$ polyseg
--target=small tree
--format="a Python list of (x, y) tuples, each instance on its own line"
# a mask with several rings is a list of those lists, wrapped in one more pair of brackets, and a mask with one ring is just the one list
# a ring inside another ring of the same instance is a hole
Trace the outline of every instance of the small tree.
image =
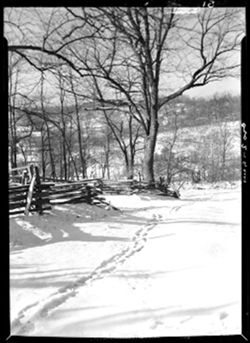
[(155, 161), (155, 169), (157, 174), (163, 176), (169, 186), (174, 176), (181, 172), (180, 157), (177, 158), (176, 154), (174, 151), (178, 136), (179, 125), (178, 120), (178, 116), (179, 114), (177, 110), (169, 106), (166, 109), (169, 116), (173, 117), (172, 130), (166, 133), (166, 137), (164, 140), (164, 147), (161, 154), (156, 154)]

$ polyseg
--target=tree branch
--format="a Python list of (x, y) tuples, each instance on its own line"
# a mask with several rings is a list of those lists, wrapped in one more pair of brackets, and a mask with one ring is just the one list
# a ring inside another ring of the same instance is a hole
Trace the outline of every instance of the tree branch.
[(51, 55), (63, 60), (65, 62), (82, 77), (84, 76), (80, 71), (69, 59), (53, 50), (48, 50), (44, 48), (39, 46), (29, 45), (9, 45), (8, 48), (9, 51), (13, 51), (17, 53), (18, 53), (19, 50), (26, 50), (37, 51)]

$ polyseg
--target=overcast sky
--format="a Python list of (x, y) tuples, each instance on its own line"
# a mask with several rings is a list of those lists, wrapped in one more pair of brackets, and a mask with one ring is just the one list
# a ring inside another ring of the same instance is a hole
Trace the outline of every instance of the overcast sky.
[[(220, 81), (210, 83), (206, 86), (198, 87), (193, 88), (183, 93), (191, 97), (210, 97), (217, 93), (229, 93), (233, 95), (241, 95), (241, 83), (240, 78), (227, 78)], [(28, 68), (22, 71), (20, 79), (22, 80), (19, 87), (24, 88), (29, 92), (35, 87), (36, 88), (35, 84), (39, 85), (40, 74), (37, 75), (33, 68)], [(183, 81), (179, 86), (177, 78), (175, 81), (175, 75), (174, 73), (172, 79), (169, 80), (170, 77), (168, 73), (166, 81), (163, 73), (161, 76), (162, 82), (162, 91), (161, 93), (165, 95), (171, 93), (177, 89), (174, 89), (183, 86)], [(55, 91), (55, 80), (51, 79), (50, 75), (46, 75), (45, 84), (48, 91), (48, 95), (52, 95)], [(197, 9), (192, 9), (182, 8), (177, 11), (183, 11), (187, 19), (193, 10), (197, 11)], [(238, 63), (240, 63), (240, 53), (235, 51), (236, 61)], [(14, 31), (12, 25), (11, 30), (14, 35)], [(242, 10), (242, 14), (244, 17), (244, 10)], [(40, 31), (38, 30), (39, 26), (37, 26), (38, 34)], [(31, 32), (34, 33), (33, 26)], [(189, 54), (185, 53), (185, 57)], [(13, 15), (16, 13), (13, 11)], [(12, 35), (10, 35), (9, 40)], [(23, 17), (26, 18), (26, 16)], [(190, 24), (190, 18), (189, 21)]]
[(217, 93), (221, 94), (226, 93), (228, 93), (234, 95), (240, 95), (241, 93), (241, 81), (239, 77), (239, 79), (233, 78), (229, 78), (221, 81), (211, 83), (205, 86), (194, 88), (186, 92), (185, 94), (191, 97), (206, 97), (206, 96), (210, 97)]

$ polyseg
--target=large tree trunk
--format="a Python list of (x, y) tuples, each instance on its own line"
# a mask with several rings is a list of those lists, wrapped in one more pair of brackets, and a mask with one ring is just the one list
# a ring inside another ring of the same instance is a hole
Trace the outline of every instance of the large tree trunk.
[(133, 154), (129, 154), (127, 149), (124, 149), (123, 152), (125, 160), (126, 172), (126, 176), (128, 180), (129, 180), (133, 179), (134, 175), (134, 156)]
[(148, 184), (149, 186), (154, 184), (155, 180), (154, 175), (154, 155), (159, 126), (158, 119), (158, 93), (159, 73), (158, 69), (157, 75), (154, 80), (153, 76), (152, 65), (149, 65), (148, 67), (150, 78), (150, 82), (149, 80), (151, 90), (150, 99), (151, 105), (148, 111), (148, 128), (146, 133), (144, 149), (144, 156), (143, 169), (144, 179)]
[(153, 167), (154, 163), (154, 151), (155, 141), (154, 137), (150, 136), (147, 136), (145, 139), (145, 146), (144, 155), (143, 168), (144, 180), (149, 184), (153, 184), (154, 182), (154, 171)]
[(133, 158), (129, 158), (128, 161), (128, 163), (126, 165), (127, 178), (128, 180), (132, 180), (134, 176), (134, 163)]
[(158, 130), (158, 122), (156, 121), (151, 126), (149, 134), (145, 137), (144, 154), (143, 169), (144, 179), (149, 185), (153, 185), (155, 181), (154, 174), (154, 155)]

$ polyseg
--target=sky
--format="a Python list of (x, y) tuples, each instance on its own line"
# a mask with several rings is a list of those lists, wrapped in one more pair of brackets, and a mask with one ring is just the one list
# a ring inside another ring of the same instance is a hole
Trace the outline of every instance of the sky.
[(241, 93), (241, 82), (240, 78), (236, 79), (237, 78), (229, 78), (216, 82), (211, 83), (205, 86), (194, 88), (185, 92), (185, 95), (187, 95), (191, 97), (211, 97), (215, 94), (223, 94), (228, 93), (232, 95), (240, 95)]
[[(184, 93), (185, 96), (189, 96), (191, 98), (212, 98), (215, 94), (220, 95), (229, 94), (233, 96), (241, 96), (241, 78), (227, 78), (222, 80), (212, 82), (204, 86), (196, 87), (186, 91)], [(47, 102), (51, 105), (59, 104), (58, 89), (53, 87), (58, 87), (57, 83), (50, 75), (46, 75), (46, 79), (44, 92)], [(39, 99), (40, 90), (39, 81), (40, 77), (39, 73), (36, 72), (32, 73), (33, 77), (31, 78), (30, 74), (22, 75), (22, 85), (25, 85), (26, 90), (28, 94), (32, 90), (37, 94)], [(22, 90), (23, 93), (23, 87)]]
[[(234, 95), (241, 95), (241, 83), (240, 78), (236, 79), (237, 78), (228, 78), (221, 81), (211, 83), (205, 86), (200, 87), (196, 87), (185, 92), (184, 94), (193, 97), (210, 97), (217, 93), (221, 94), (228, 93)], [(30, 74), (25, 70), (22, 74), (22, 79), (26, 89), (34, 88), (34, 83), (38, 83), (40, 76), (34, 77), (35, 74), (34, 69)], [(53, 94), (54, 90), (52, 91), (55, 85), (55, 81), (54, 80), (47, 84), (48, 89), (48, 93)], [(197, 9), (185, 9), (183, 8), (178, 11), (184, 11), (183, 15), (188, 15), (189, 11), (193, 10), (197, 11)], [(174, 86), (174, 82), (170, 82), (172, 88)], [(169, 81), (166, 85), (166, 88), (169, 87)], [(239, 53), (236, 53), (238, 57), (239, 59)], [(48, 75), (46, 79), (49, 79)], [(163, 79), (165, 77), (161, 76)], [(23, 90), (23, 84), (22, 87)], [(33, 31), (33, 26), (32, 29)], [(164, 87), (165, 89), (165, 84)]]

